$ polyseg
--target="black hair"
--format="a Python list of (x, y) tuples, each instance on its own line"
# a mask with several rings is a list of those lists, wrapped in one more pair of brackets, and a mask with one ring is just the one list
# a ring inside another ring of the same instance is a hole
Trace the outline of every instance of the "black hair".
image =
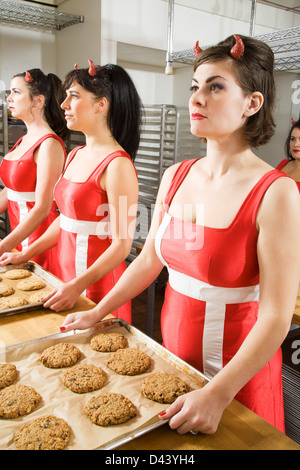
[(104, 97), (108, 100), (110, 107), (108, 118), (108, 125), (111, 130), (113, 135), (116, 140), (130, 156), (133, 162), (136, 156), (140, 141), (142, 104), (135, 86), (129, 75), (122, 67), (112, 64), (107, 64), (106, 66), (95, 66), (95, 76), (90, 76), (88, 68), (82, 69), (76, 69), (68, 73), (64, 81), (63, 85), (66, 90), (70, 88), (75, 81), (86, 90), (92, 93), (98, 100)]
[(295, 160), (291, 153), (290, 147), (290, 143), (293, 130), (296, 128), (300, 129), (300, 119), (295, 123), (293, 124), (291, 128), (288, 136), (285, 143), (285, 151), (286, 155), (289, 160)]
[[(28, 71), (32, 78), (31, 82), (25, 81), (29, 89), (31, 98), (35, 96), (42, 95), (45, 97), (44, 115), (47, 122), (53, 131), (65, 141), (69, 136), (70, 132), (67, 126), (63, 111), (61, 108), (61, 104), (66, 99), (66, 95), (62, 85), (62, 81), (56, 75), (51, 73), (46, 75), (39, 69), (32, 69)], [(25, 72), (15, 76), (21, 76), (25, 78), (26, 74)]]

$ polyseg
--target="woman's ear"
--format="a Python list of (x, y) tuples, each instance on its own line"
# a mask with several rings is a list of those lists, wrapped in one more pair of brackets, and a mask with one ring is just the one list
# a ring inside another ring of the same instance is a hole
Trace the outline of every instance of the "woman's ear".
[(101, 113), (107, 109), (108, 105), (108, 100), (104, 97), (100, 99), (97, 104), (97, 112), (100, 113)]
[(244, 117), (249, 117), (255, 114), (260, 110), (263, 105), (264, 101), (264, 97), (262, 93), (258, 92), (255, 92), (250, 95), (247, 107), (244, 113)]
[(33, 100), (34, 104), (34, 107), (39, 109), (43, 109), (43, 108), (45, 104), (45, 97), (42, 95), (36, 95), (38, 96), (34, 96)]

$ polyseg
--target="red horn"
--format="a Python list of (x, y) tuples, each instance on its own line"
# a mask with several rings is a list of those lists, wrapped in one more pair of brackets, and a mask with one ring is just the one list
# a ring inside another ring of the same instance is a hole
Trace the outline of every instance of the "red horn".
[(26, 71), (25, 76), (25, 81), (29, 83), (33, 82), (33, 79), (30, 73), (31, 72)]
[(80, 70), (80, 68), (76, 63), (74, 66), (75, 71), (76, 70)]
[(236, 59), (239, 59), (243, 57), (245, 48), (244, 44), (242, 40), (239, 35), (234, 34), (234, 35), (236, 42), (236, 43), (232, 48), (230, 52), (231, 56)]
[(296, 121), (292, 118), (291, 120), (291, 124), (294, 125), (296, 124)]
[(194, 48), (194, 52), (196, 59), (203, 51), (199, 45), (199, 41), (197, 41)]
[(88, 60), (89, 64), (89, 72), (88, 70), (89, 75), (93, 77), (94, 76), (96, 75), (96, 68), (93, 62), (93, 60), (92, 62), (89, 58)]

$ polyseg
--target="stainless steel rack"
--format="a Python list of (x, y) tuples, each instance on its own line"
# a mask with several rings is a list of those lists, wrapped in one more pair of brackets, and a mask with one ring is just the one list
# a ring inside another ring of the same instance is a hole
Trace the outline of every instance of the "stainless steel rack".
[(60, 30), (72, 25), (84, 22), (84, 17), (67, 13), (55, 11), (48, 8), (28, 5), (17, 1), (0, 0), (0, 23), (23, 26), (37, 29), (48, 30)]

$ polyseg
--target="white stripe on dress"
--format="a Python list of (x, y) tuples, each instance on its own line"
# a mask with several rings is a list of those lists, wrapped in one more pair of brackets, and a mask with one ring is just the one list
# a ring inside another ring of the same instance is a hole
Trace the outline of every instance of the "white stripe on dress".
[(233, 304), (259, 301), (259, 285), (234, 288), (218, 287), (209, 284), (187, 275), (174, 270), (170, 268), (164, 259), (161, 252), (161, 244), (163, 236), (171, 218), (168, 214), (163, 220), (156, 237), (155, 244), (157, 255), (168, 269), (169, 275), (169, 284), (173, 289), (183, 295), (206, 303), (202, 348), (203, 356), (203, 371), (207, 378), (211, 379), (223, 368), (223, 346), (224, 328), (226, 309), (226, 304)]
[[(101, 221), (97, 222), (72, 219), (61, 214), (60, 215), (60, 229), (76, 234), (76, 246), (75, 263), (76, 277), (82, 274), (87, 270), (88, 250), (88, 243), (90, 235), (95, 235), (99, 237), (106, 237), (110, 236), (111, 232), (110, 227), (110, 223)], [(82, 293), (86, 296), (86, 290)]]
[[(11, 189), (7, 188), (7, 197), (9, 201), (15, 202), (18, 204), (20, 217), (19, 216), (20, 224), (25, 218), (29, 212), (27, 205), (27, 202), (35, 202), (35, 192), (18, 192)], [(23, 249), (27, 248), (29, 243), (29, 239), (27, 238), (21, 243), (22, 245), (22, 249)]]

